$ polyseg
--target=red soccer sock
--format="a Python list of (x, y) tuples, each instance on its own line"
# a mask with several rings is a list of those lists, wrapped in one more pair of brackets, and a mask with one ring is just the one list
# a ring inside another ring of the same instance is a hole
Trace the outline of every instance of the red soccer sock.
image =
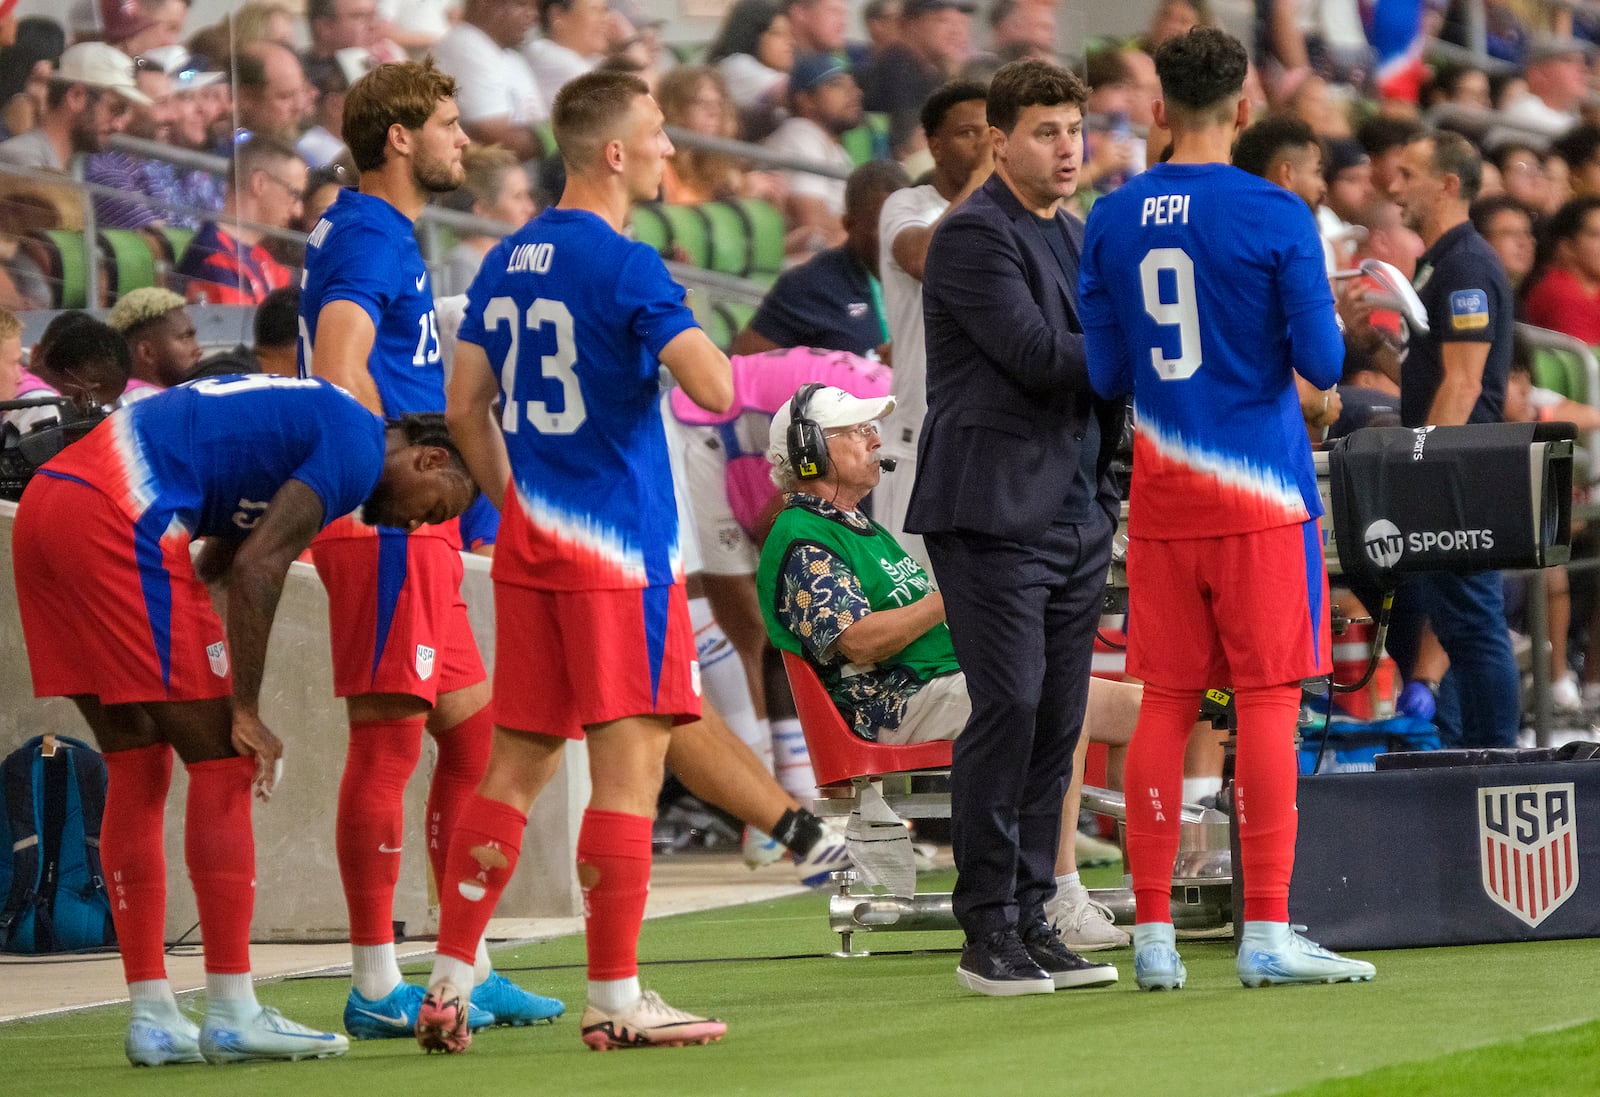
[(166, 889), (166, 866), (163, 837), (165, 804), (170, 784), (173, 756), (170, 744), (159, 743), (147, 747), (106, 753), (107, 784), (100, 843), (102, 869), (108, 886), (113, 918), (127, 983), (165, 979), (164, 948)]
[(1293, 738), (1298, 719), (1301, 692), (1297, 683), (1235, 691), (1238, 726), (1238, 742), (1234, 799), (1244, 877), (1245, 921), (1288, 922), (1288, 893), (1293, 869), (1298, 820), (1296, 801), (1298, 767)]
[(185, 827), (186, 860), (196, 897), (203, 941), (205, 968), (208, 974), (244, 974), (250, 972), (249, 937), (253, 910), (255, 861), (251, 812), (251, 788), (257, 765), (254, 757), (236, 757), (188, 764), (189, 785)]
[(384, 945), (393, 941), (393, 900), (401, 866), (401, 852), (404, 842), (404, 792), (420, 758), (424, 720), (420, 717), (393, 721), (352, 721), (347, 756), (339, 793), (336, 827), (336, 853), (349, 914), (351, 943), (358, 946)]
[(1146, 682), (1134, 738), (1128, 747), (1124, 770), (1128, 856), (1136, 902), (1137, 923), (1171, 923), (1171, 878), (1180, 835), (1184, 751), (1199, 708), (1199, 691), (1162, 687)]
[(435, 881), (444, 879), (451, 834), (462, 809), (482, 781), (487, 768), (493, 737), (493, 722), (490, 707), (486, 706), (453, 727), (435, 736), (438, 754), (427, 803), (427, 850)]
[(651, 864), (651, 821), (648, 817), (590, 808), (584, 814), (577, 847), (578, 872), (585, 899), (588, 978), (593, 981), (626, 979), (637, 975), (637, 945), (648, 893)]
[(453, 830), (446, 869), (439, 882), (440, 902), (440, 924), (437, 953), (470, 964), (474, 962), (477, 946), (500, 898), (515, 869), (527, 820), (526, 815), (508, 804), (474, 795), (464, 806)]

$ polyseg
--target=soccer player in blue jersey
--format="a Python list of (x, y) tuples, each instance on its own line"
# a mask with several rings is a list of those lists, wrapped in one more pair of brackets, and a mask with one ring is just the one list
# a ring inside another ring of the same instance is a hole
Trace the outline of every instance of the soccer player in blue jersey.
[[(249, 939), (255, 881), (250, 788), (269, 796), (283, 745), (261, 720), (258, 703), (268, 637), (287, 569), (323, 526), (358, 507), (371, 519), (403, 528), (451, 519), (473, 500), (476, 490), (439, 417), (411, 417), (391, 427), (325, 381), (237, 375), (179, 386), (123, 409), (39, 470), (19, 503), (13, 543), (16, 588), (36, 696), (67, 696), (75, 702), (105, 754), (108, 780), (100, 850), (134, 1015), (124, 1045), (135, 1065), (320, 1057), (345, 1051), (345, 1037), (308, 1029), (258, 1005), (250, 978)], [(163, 966), (167, 883), (162, 824), (175, 750), (188, 772), (186, 854), (201, 921), (207, 984), (206, 1014), (199, 1030), (179, 1011)], [(229, 592), (226, 629), (212, 609), (204, 579), (224, 582)], [(204, 537), (199, 563), (191, 564), (190, 541)]]
[[(460, 593), (463, 571), (459, 525), (454, 521), (410, 531), (376, 526), (352, 517), (329, 528), (312, 547), (313, 560), (328, 592), (336, 694), (346, 697), (351, 734), (336, 816), (337, 854), (351, 922), (353, 984), (343, 1021), (358, 1039), (410, 1036), (424, 988), (403, 982), (394, 953), (393, 902), (404, 841), (403, 792), (420, 759), (424, 727), (439, 747), (427, 805), (428, 854), (436, 876), (441, 877), (450, 828), (487, 767), (491, 733), (486, 676)], [(414, 219), (431, 196), (461, 184), (464, 137), (451, 78), (427, 64), (380, 65), (347, 92), (343, 131), (360, 172), (360, 190), (344, 190), (309, 235), (301, 303), (302, 371), (335, 381), (373, 411), (388, 415), (444, 410), (444, 376), (431, 286), (414, 235)], [(562, 1003), (530, 994), (492, 972), (486, 950), (478, 950), (473, 1023), (526, 1024), (560, 1015)]]
[(589, 981), (581, 1038), (594, 1049), (702, 1043), (721, 1038), (726, 1025), (675, 1009), (639, 986), (636, 954), (651, 865), (651, 824), (672, 726), (700, 718), (699, 678), (679, 556), (679, 531), (660, 405), (659, 367), (664, 364), (695, 403), (720, 413), (732, 404), (730, 364), (699, 328), (656, 251), (621, 235), (632, 203), (655, 198), (671, 145), (647, 85), (630, 74), (593, 72), (565, 84), (553, 103), (554, 130), (568, 176), (561, 201), (490, 252), (471, 288), (457, 350), (447, 415), (477, 480), (503, 514), (493, 571), (496, 607), (495, 744), (488, 774), (456, 826), (441, 884), (439, 955), (415, 1032), (427, 1050), (462, 1051), (470, 1041), (464, 1004), (474, 948), (517, 862), (529, 807), (557, 767), (567, 739), (586, 739), (593, 789), (577, 843), (578, 878), (584, 891)]
[(1178, 989), (1187, 976), (1174, 945), (1169, 886), (1178, 842), (1184, 749), (1204, 687), (1235, 686), (1239, 743), (1234, 794), (1246, 886), (1237, 973), (1245, 985), (1370, 980), (1374, 967), (1327, 951), (1293, 932), (1287, 910), (1296, 829), (1294, 740), (1302, 679), (1330, 670), (1327, 587), (1318, 522), (1320, 501), (1293, 378), (1296, 372), (1323, 390), (1339, 379), (1343, 350), (1312, 214), (1297, 195), (1228, 165), (1230, 146), (1248, 117), (1243, 46), (1224, 32), (1203, 27), (1164, 44), (1154, 57), (1163, 88), (1155, 119), (1173, 132), (1173, 155), (1096, 203), (1088, 222), (1079, 282), (1091, 383), (1106, 398), (1133, 394), (1136, 420), (1129, 520), (1129, 673), (1146, 681), (1139, 722), (1127, 756), (1128, 848), (1136, 896), (1135, 975), (1142, 989)]

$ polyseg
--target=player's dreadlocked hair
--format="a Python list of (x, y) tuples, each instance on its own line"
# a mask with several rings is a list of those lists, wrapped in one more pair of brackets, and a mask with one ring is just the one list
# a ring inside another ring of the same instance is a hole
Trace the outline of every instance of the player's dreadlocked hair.
[(454, 468), (473, 485), (473, 499), (476, 500), (479, 489), (451, 436), (444, 414), (436, 413), (414, 413), (388, 421), (388, 425), (401, 430), (408, 445), (440, 448), (446, 451)]
[(1173, 108), (1196, 117), (1209, 113), (1231, 114), (1245, 79), (1248, 61), (1244, 48), (1238, 40), (1220, 29), (1208, 27), (1197, 27), (1186, 34), (1169, 39), (1156, 50), (1154, 60), (1169, 111)]

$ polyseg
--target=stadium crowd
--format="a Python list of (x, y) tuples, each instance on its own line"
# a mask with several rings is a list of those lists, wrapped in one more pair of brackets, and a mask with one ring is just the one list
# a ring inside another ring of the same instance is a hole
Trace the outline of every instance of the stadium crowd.
[[(942, 444), (923, 436), (931, 408), (930, 380), (966, 312), (996, 289), (942, 262), (940, 231), (1004, 187), (1015, 189), (1022, 143), (985, 111), (991, 81), (1021, 61), (1081, 73), (1077, 91), (1022, 108), (1069, 104), (1083, 123), (1069, 187), (1041, 207), (1074, 227), (1040, 245), (1074, 272), (1098, 203), (1197, 146), (1195, 116), (1170, 125), (1156, 59), (1214, 20), (1204, 0), (1161, 0), (1144, 32), (1126, 39), (1077, 40), (1050, 0), (734, 0), (708, 42), (667, 44), (664, 20), (636, 0), (309, 0), (302, 14), (273, 0), (250, 0), (219, 24), (190, 27), (186, 0), (89, 0), (65, 24), (0, 4), (0, 398), (57, 397), (80, 410), (135, 406), (199, 376), (248, 371), (333, 380), (371, 411), (392, 417), (447, 411), (458, 455), (437, 425), (412, 426), (404, 445), (444, 451), (495, 498), (539, 456), (515, 436), (515, 398), (497, 452), (484, 415), (499, 391), (501, 274), (552, 241), (612, 248), (612, 236), (566, 222), (570, 202), (622, 229), (630, 208), (660, 210), (656, 258), (720, 269), (713, 257), (731, 218), (742, 241), (736, 272), (757, 282), (762, 301), (744, 309), (709, 305), (725, 315), (720, 348), (703, 336), (660, 263), (608, 252), (628, 272), (627, 304), (651, 314), (635, 343), (606, 345), (625, 362), (643, 350), (678, 383), (661, 403), (594, 413), (665, 420), (677, 516), (622, 475), (606, 487), (639, 492), (638, 513), (682, 529), (682, 559), (640, 562), (690, 576), (683, 600), (660, 605), (668, 677), (698, 656), (692, 703), (645, 723), (654, 756), (602, 746), (581, 868), (608, 932), (626, 936), (643, 916), (637, 770), (662, 761), (692, 793), (748, 824), (743, 841), (752, 866), (789, 856), (808, 883), (842, 865), (846, 842), (803, 807), (815, 784), (772, 643), (809, 661), (855, 731), (885, 741), (951, 738), (983, 709), (955, 660), (982, 647), (971, 595), (944, 627), (946, 576), (980, 571), (939, 515), (955, 485), (919, 466)], [(1489, 16), (1488, 56), (1468, 50), (1472, 0), (1401, 5), (1405, 19), (1366, 23), (1356, 0), (1258, 4), (1231, 161), (1313, 225), (1344, 346), (1336, 384), (1294, 379), (1308, 445), (1361, 427), (1569, 418), (1587, 430), (1600, 392), (1558, 392), (1538, 384), (1552, 376), (1512, 320), (1600, 346), (1600, 22), (1552, 4), (1482, 5)], [(426, 1048), (459, 1051), (473, 1029), (558, 1015), (562, 1004), (510, 984), (488, 962), (469, 877), (496, 891), (515, 862), (517, 810), (548, 777), (549, 755), (506, 745), (489, 720), (490, 684), (456, 624), (459, 549), (495, 552), (497, 517), (450, 499), (437, 545), (403, 534), (412, 573), (452, 621), (397, 678), (378, 674), (378, 656), (344, 651), (338, 689), (350, 706), (351, 757), (339, 801), (340, 854), (353, 925), (354, 982), (345, 1026), (358, 1038), (417, 1034)], [(1419, 585), (1401, 594), (1396, 705), (1437, 722), (1447, 744), (1515, 745), (1524, 706), (1499, 574)], [(1077, 881), (1077, 866), (1104, 854), (1077, 829), (1077, 793), (1084, 779), (1075, 723), (1059, 772), (1031, 794), (1061, 811), (1035, 870), (1045, 930), (1026, 925), (1026, 955), (963, 957), (964, 985), (995, 995), (1115, 981), (1072, 951), (1124, 948), (1130, 940)], [(429, 819), (461, 819), (475, 841), (429, 842), (440, 883), (454, 881), (431, 989), (402, 983), (394, 960), (389, 865), (373, 865), (365, 847), (400, 841), (399, 796), (427, 730), (447, 760), (436, 775)], [(723, 1026), (641, 993), (631, 952), (592, 951), (584, 1040), (597, 1048), (720, 1038)], [(1555, 707), (1600, 709), (1600, 597), (1548, 575)], [(647, 87), (676, 143), (656, 177), (608, 173), (593, 137), (615, 120), (584, 112), (580, 92), (622, 98)], [(136, 1026), (127, 1047), (136, 1062), (255, 1056), (173, 1017), (157, 962), (129, 972)], [(134, 234), (153, 255), (152, 285), (129, 287), (103, 262), (100, 283), (65, 301), (63, 247), (92, 228)], [(330, 590), (375, 585), (366, 527), (345, 517), (308, 548)], [(196, 342), (195, 311), (217, 304), (255, 307), (255, 340), (213, 359)], [(829, 500), (796, 475), (795, 425), (861, 449), (845, 467), (819, 474)], [(1118, 749), (1128, 741), (1134, 701), (1089, 697), (1076, 720)], [(275, 1017), (264, 1058), (343, 1051), (343, 1042)], [(1391, 292), (1361, 266), (1373, 260), (1415, 285), (1432, 333), (1409, 330)], [(874, 563), (830, 522), (878, 539), (898, 582), (862, 595), (857, 574)], [(1121, 406), (1090, 394), (1074, 426), (1109, 454)], [(568, 567), (591, 598), (604, 590), (584, 569), (596, 566), (510, 540), (515, 566)], [(770, 462), (792, 507), (775, 519), (812, 556), (773, 558), (761, 543), (784, 503), (768, 480)], [(449, 212), (448, 245), (424, 257), (411, 223), (430, 206)], [(514, 728), (566, 721), (588, 730), (635, 713), (519, 712)], [(2, 412), (7, 438), (71, 413), (54, 403)], [(1184, 791), (1215, 791), (1215, 750), (1193, 750)], [(374, 83), (399, 79), (394, 101), (422, 95), (415, 120), (375, 100)], [(922, 607), (889, 636), (845, 635), (871, 619)], [(20, 316), (55, 311), (42, 336), (25, 347)], [(1370, 965), (1317, 959), (1341, 979), (1371, 978)], [(1091, 454), (1066, 474), (1092, 486), (1105, 472)], [(239, 999), (239, 958), (215, 988)], [(1140, 985), (1182, 986), (1182, 966)], [(426, 383), (382, 362), (427, 367)], [(93, 187), (91, 220), (75, 187)]]

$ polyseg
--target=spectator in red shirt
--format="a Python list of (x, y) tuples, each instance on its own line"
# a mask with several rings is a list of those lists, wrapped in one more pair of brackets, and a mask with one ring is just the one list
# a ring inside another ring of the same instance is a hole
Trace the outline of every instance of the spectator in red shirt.
[(274, 259), (261, 244), (268, 228), (285, 228), (300, 214), (309, 170), (292, 145), (275, 137), (259, 134), (241, 143), (233, 160), (222, 217), (203, 226), (191, 242), (174, 272), (189, 302), (219, 304), (257, 304), (271, 291), (289, 284), (292, 273)]
[(1528, 322), (1578, 338), (1591, 346), (1600, 345), (1600, 195), (1570, 199), (1551, 218), (1540, 248), (1541, 256), (1523, 308)]

